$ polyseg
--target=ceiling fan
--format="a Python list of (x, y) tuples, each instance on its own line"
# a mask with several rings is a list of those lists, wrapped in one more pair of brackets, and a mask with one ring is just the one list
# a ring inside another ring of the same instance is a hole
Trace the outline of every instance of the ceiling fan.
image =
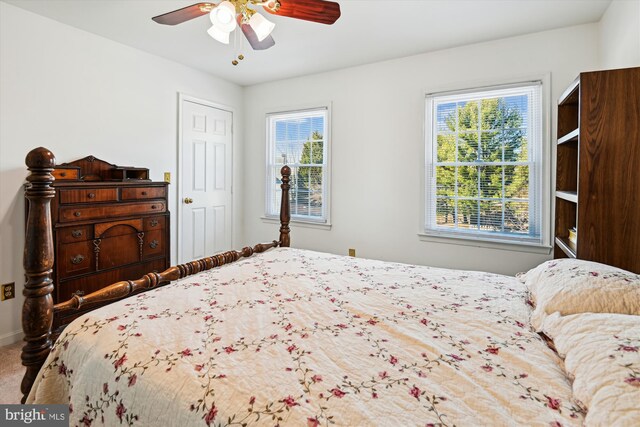
[(330, 25), (334, 23), (341, 15), (339, 3), (323, 0), (227, 0), (217, 3), (204, 2), (195, 4), (160, 15), (151, 18), (157, 23), (167, 25), (176, 25), (209, 13), (212, 26), (208, 31), (209, 35), (220, 42), (228, 44), (230, 34), (239, 26), (247, 40), (254, 50), (265, 50), (275, 45), (274, 38), (270, 35), (275, 25), (258, 13), (256, 9), (261, 6), (264, 10), (270, 14), (315, 22)]

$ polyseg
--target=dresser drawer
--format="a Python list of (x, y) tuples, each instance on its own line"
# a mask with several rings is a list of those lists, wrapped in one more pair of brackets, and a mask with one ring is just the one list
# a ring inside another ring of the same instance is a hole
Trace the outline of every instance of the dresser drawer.
[(162, 255), (164, 254), (165, 250), (165, 232), (162, 230), (157, 230), (155, 231), (149, 231), (145, 233), (143, 247), (143, 259), (147, 259)]
[(151, 202), (146, 202), (123, 204), (117, 204), (100, 206), (82, 207), (61, 207), (59, 213), (59, 221), (64, 222), (79, 221), (133, 215), (137, 215), (153, 213), (162, 213), (166, 211), (166, 203), (163, 201), (155, 201)]
[(106, 189), (84, 189), (60, 190), (60, 204), (81, 203), (91, 203), (98, 202), (117, 201), (117, 188), (108, 188)]
[(140, 217), (139, 219), (134, 219), (115, 221), (96, 223), (94, 227), (94, 234), (96, 238), (100, 238), (113, 237), (121, 235), (141, 232), (143, 229), (142, 227), (143, 221)]
[(151, 272), (161, 272), (169, 267), (167, 260), (163, 258), (155, 260), (124, 267), (120, 269), (110, 270), (79, 278), (69, 280), (65, 280), (60, 283), (56, 283), (55, 290), (57, 294), (57, 302), (62, 302), (71, 298), (74, 293), (85, 295), (122, 280), (136, 280), (140, 278), (144, 275)]
[(101, 270), (137, 263), (141, 261), (142, 243), (144, 243), (143, 234), (131, 233), (123, 234), (110, 237), (102, 238), (100, 242), (100, 250), (98, 256), (98, 268)]
[(56, 260), (57, 267), (60, 278), (68, 277), (90, 272), (94, 271), (94, 264), (93, 257), (94, 253), (93, 246), (93, 241), (85, 241), (83, 242), (61, 244), (59, 250), (59, 256)]
[(144, 230), (147, 231), (157, 230), (164, 229), (166, 225), (166, 217), (164, 216), (158, 216), (160, 217), (155, 217), (145, 218), (144, 221)]
[(134, 187), (132, 188), (122, 188), (121, 192), (121, 196), (122, 200), (148, 199), (159, 198), (166, 198), (166, 187)]
[(61, 243), (67, 243), (78, 242), (94, 238), (93, 237), (92, 228), (91, 226), (76, 226), (72, 227), (67, 227), (56, 230), (58, 241)]
[(80, 180), (80, 168), (56, 168), (51, 172), (56, 181), (75, 180)]

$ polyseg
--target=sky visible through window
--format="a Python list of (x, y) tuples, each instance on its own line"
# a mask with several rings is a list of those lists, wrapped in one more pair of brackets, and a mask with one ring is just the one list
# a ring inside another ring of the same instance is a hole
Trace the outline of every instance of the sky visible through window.
[[(517, 110), (522, 118), (522, 127), (528, 127), (528, 95), (520, 95), (516, 96), (511, 96), (493, 99), (500, 99), (506, 109)], [(438, 104), (437, 117), (438, 130), (446, 131), (448, 129), (446, 125), (446, 120), (456, 107), (456, 105), (463, 107), (470, 101), (452, 102)]]
[(314, 134), (319, 135), (321, 140), (324, 129), (324, 117), (306, 117), (308, 118), (284, 119), (275, 121), (275, 152), (276, 162), (282, 164), (299, 164), (301, 159), (305, 143), (309, 141), (313, 138)]

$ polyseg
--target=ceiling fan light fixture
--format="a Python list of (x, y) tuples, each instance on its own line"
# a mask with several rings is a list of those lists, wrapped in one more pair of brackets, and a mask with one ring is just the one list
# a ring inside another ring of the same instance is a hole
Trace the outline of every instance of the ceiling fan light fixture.
[[(207, 2), (194, 4), (152, 17), (153, 21), (159, 24), (173, 26), (208, 14), (212, 25), (207, 33), (214, 39), (224, 44), (230, 44), (230, 34), (239, 27), (252, 49), (258, 51), (268, 49), (274, 46), (275, 42), (271, 34), (276, 26), (256, 11), (262, 5), (265, 14), (270, 14), (329, 25), (333, 24), (341, 16), (340, 5), (336, 1), (326, 0), (208, 0)], [(239, 37), (234, 40), (239, 41)]]
[(272, 32), (275, 27), (274, 23), (268, 20), (258, 13), (254, 13), (250, 18), (248, 23), (254, 31), (259, 41), (263, 41)]
[(217, 5), (209, 14), (210, 19), (214, 27), (221, 31), (229, 33), (233, 31), (236, 27), (236, 9), (233, 3), (227, 0)]
[(214, 25), (206, 32), (212, 37), (212, 38), (220, 42), (225, 44), (229, 44), (230, 34), (230, 32), (223, 31)]

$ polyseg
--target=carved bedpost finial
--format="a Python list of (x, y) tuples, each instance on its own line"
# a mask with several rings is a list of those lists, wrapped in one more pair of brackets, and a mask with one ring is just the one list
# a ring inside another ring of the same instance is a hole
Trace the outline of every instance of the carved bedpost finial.
[(41, 146), (29, 152), (25, 161), (30, 173), (27, 179), (28, 184), (24, 195), (28, 201), (28, 212), (23, 262), (27, 280), (23, 292), (25, 298), (22, 313), (22, 322), (26, 344), (22, 350), (22, 363), (27, 369), (21, 384), (22, 403), (24, 403), (39, 371), (51, 349), (51, 332), (53, 320), (53, 302), (52, 298), (53, 284), (51, 278), (54, 257), (50, 203), (55, 194), (52, 184), (55, 179), (51, 173), (55, 165), (55, 158), (52, 152)]
[(290, 166), (284, 165), (281, 170), (282, 180), (281, 189), (282, 187), (282, 193), (280, 213), (280, 220), (281, 224), (280, 231), (280, 247), (290, 247), (290, 230), (289, 226), (290, 220), (290, 213), (289, 194), (290, 184), (289, 186), (291, 171)]

